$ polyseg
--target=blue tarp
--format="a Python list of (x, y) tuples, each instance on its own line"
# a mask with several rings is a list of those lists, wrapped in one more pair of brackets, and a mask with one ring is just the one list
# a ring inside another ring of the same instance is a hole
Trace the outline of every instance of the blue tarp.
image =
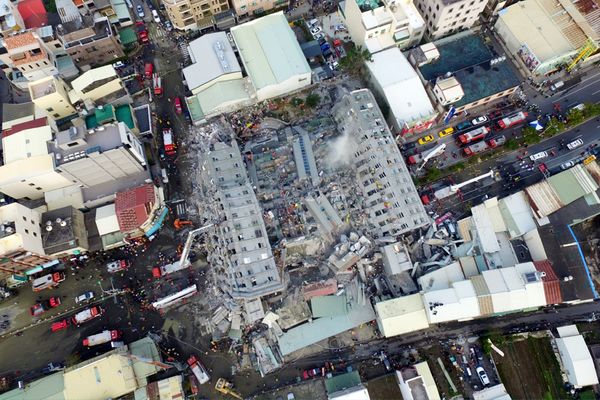
[(145, 234), (146, 237), (150, 237), (158, 231), (162, 225), (169, 211), (167, 207), (164, 207), (164, 209), (156, 220), (154, 224)]

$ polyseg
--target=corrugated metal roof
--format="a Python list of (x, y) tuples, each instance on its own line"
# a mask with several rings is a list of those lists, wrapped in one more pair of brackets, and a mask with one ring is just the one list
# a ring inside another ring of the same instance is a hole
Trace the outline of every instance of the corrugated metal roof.
[(468, 256), (464, 257), (460, 257), (459, 260), (461, 266), (466, 278), (470, 278), (470, 277), (478, 275), (480, 272), (478, 268), (477, 269), (477, 264), (474, 257), (472, 256)]
[(491, 295), (484, 295), (486, 296), (482, 296), (478, 297), (478, 301), (481, 315), (482, 316), (490, 315), (494, 313), (494, 310), (493, 303)]
[(471, 232), (470, 232), (472, 228), (472, 219), (471, 217), (467, 217), (457, 222), (458, 228), (459, 236), (466, 241), (472, 241)]
[(521, 191), (504, 198), (499, 201), (499, 209), (511, 238), (519, 236), (536, 228), (536, 225), (532, 215), (531, 209), (523, 192)]
[(564, 206), (559, 196), (547, 180), (545, 180), (536, 184), (526, 187), (525, 191), (530, 200), (531, 207), (539, 219), (547, 216)]
[(477, 231), (477, 235), (481, 248), (484, 253), (492, 253), (500, 251), (500, 249), (492, 221), (489, 216), (486, 208), (484, 204), (471, 208), (474, 225)]
[(342, 295), (340, 296), (331, 295), (329, 296), (316, 296), (311, 299), (311, 306), (313, 317), (317, 318), (320, 317), (330, 317), (335, 316), (344, 315), (348, 313), (346, 306), (346, 297)]
[(470, 279), (476, 292), (477, 296), (482, 296), (489, 295), (490, 293), (489, 289), (482, 275), (471, 276), (473, 277), (469, 278)]
[(546, 273), (542, 278), (544, 285), (544, 290), (547, 304), (559, 304), (563, 302), (562, 293), (560, 287), (560, 283), (549, 260), (540, 261), (534, 262), (536, 269), (541, 272)]
[(548, 181), (558, 195), (563, 205), (568, 204), (598, 189), (598, 186), (591, 176), (580, 163), (565, 171), (548, 178)]

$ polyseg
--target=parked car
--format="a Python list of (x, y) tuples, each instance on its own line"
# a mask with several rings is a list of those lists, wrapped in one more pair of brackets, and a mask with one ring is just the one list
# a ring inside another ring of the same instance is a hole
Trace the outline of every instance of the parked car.
[(175, 97), (174, 100), (174, 104), (175, 110), (177, 114), (182, 114), (182, 106), (181, 101), (179, 97)]
[(137, 5), (136, 7), (136, 11), (139, 18), (143, 18), (145, 17), (145, 13), (141, 5)]
[(482, 367), (477, 367), (476, 370), (478, 376), (482, 384), (485, 386), (490, 384), (490, 381), (485, 371)]
[(418, 143), (422, 145), (433, 141), (434, 140), (434, 136), (432, 135), (427, 135), (423, 137), (421, 137), (418, 141)]
[(325, 38), (325, 35), (321, 32), (319, 33), (318, 33), (312, 36), (315, 38), (313, 39), (320, 40)]
[(584, 143), (582, 139), (580, 138), (579, 138), (567, 144), (567, 148), (570, 150), (572, 150), (583, 145)]
[(126, 65), (125, 63), (121, 61), (117, 61), (117, 62), (112, 64), (113, 68), (117, 69), (125, 67)]
[(438, 133), (439, 137), (442, 138), (446, 136), (450, 135), (454, 132), (454, 128), (450, 127), (447, 128), (443, 130)]
[(535, 161), (548, 157), (548, 153), (545, 151), (541, 151), (543, 152), (540, 152), (530, 155), (530, 157), (529, 157), (531, 161)]
[(67, 318), (67, 319), (62, 320), (57, 322), (52, 323), (51, 327), (51, 331), (54, 332), (66, 329), (71, 324), (71, 320)]
[(318, 19), (312, 19), (307, 23), (310, 28), (311, 28), (319, 22)]
[(125, 270), (129, 267), (129, 262), (126, 260), (117, 260), (111, 262), (107, 264), (107, 269), (109, 273), (113, 273)]
[(488, 121), (488, 120), (487, 116), (480, 116), (478, 117), (477, 117), (471, 121), (472, 125), (477, 125), (482, 124)]
[(93, 291), (89, 291), (80, 295), (75, 298), (75, 303), (78, 304), (87, 301), (91, 300), (95, 295)]
[(303, 377), (305, 380), (319, 375), (320, 373), (321, 375), (321, 369), (319, 368), (314, 368), (310, 369), (303, 371)]
[(467, 121), (463, 121), (455, 126), (455, 129), (460, 131), (461, 130), (467, 129), (472, 127), (472, 126), (471, 122)]
[[(166, 20), (164, 25), (166, 30), (169, 32), (171, 32), (173, 29), (173, 27), (170, 21), (168, 20)], [(162, 3), (161, 4), (162, 6)]]
[(566, 170), (574, 166), (575, 164), (576, 163), (572, 160), (561, 164), (560, 167), (562, 170)]
[(30, 315), (35, 317), (40, 315), (44, 313), (46, 310), (42, 304), (41, 303), (37, 303), (30, 307)]
[(322, 28), (319, 26), (315, 26), (311, 28), (310, 31), (313, 36), (322, 32)]
[(161, 20), (159, 15), (157, 11), (153, 9), (152, 11), (152, 15), (155, 22), (159, 24), (161, 23)]

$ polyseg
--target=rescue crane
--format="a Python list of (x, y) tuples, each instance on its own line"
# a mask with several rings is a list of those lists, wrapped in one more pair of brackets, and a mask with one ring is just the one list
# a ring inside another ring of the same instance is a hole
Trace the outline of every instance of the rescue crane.
[(424, 156), (422, 160), (422, 164), (418, 167), (417, 171), (420, 171), (425, 165), (429, 160), (442, 154), (445, 150), (447, 146), (446, 144), (441, 144), (439, 145), (434, 148)]
[(450, 196), (456, 193), (463, 187), (481, 180), (488, 178), (494, 178), (495, 172), (491, 169), (488, 173), (478, 176), (458, 184), (454, 184), (437, 190), (434, 194), (435, 198), (442, 199)]
[(187, 225), (191, 225), (193, 224), (192, 221), (186, 220), (175, 219), (174, 224), (175, 229), (178, 230)]

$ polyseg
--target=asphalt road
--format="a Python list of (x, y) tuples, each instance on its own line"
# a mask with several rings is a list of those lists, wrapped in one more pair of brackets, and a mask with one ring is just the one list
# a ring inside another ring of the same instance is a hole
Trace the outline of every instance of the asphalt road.
[[(527, 147), (527, 155), (521, 150), (512, 152), (500, 158), (486, 161), (470, 167), (451, 179), (456, 183), (463, 182), (471, 177), (478, 176), (492, 169), (500, 173), (501, 177), (499, 181), (489, 178), (462, 188), (459, 193), (435, 202), (434, 207), (441, 212), (453, 211), (459, 216), (471, 207), (478, 204), (486, 198), (490, 198), (496, 196), (503, 197), (520, 190), (543, 179), (547, 176), (540, 169), (541, 164), (545, 165), (550, 175), (562, 171), (560, 166), (570, 161), (580, 162), (589, 154), (590, 146), (600, 144), (600, 120), (592, 119), (579, 126), (534, 145)], [(530, 161), (529, 156), (544, 151), (555, 154), (534, 162)], [(569, 150), (564, 144), (580, 138), (585, 144), (573, 150)], [(446, 186), (450, 181), (439, 183), (439, 187)]]

